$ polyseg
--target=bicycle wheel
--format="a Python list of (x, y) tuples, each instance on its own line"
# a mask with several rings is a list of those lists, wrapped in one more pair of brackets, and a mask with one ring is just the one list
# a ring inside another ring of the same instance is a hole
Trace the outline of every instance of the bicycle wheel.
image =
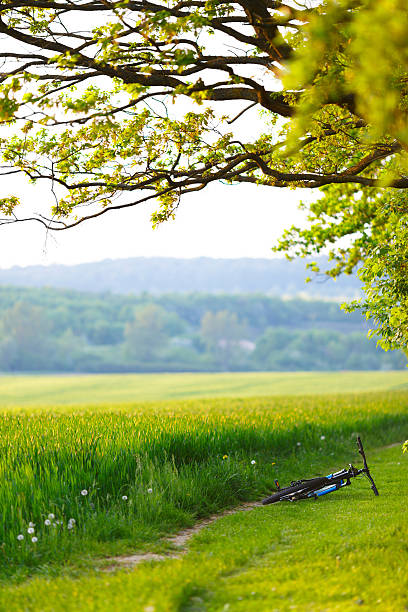
[(263, 502), (261, 504), (266, 505), (278, 502), (283, 498), (284, 499), (288, 496), (297, 493), (301, 491), (305, 492), (310, 492), (314, 490), (317, 490), (331, 483), (327, 477), (319, 477), (298, 482), (298, 483), (288, 487), (281, 489), (275, 493), (261, 501)]

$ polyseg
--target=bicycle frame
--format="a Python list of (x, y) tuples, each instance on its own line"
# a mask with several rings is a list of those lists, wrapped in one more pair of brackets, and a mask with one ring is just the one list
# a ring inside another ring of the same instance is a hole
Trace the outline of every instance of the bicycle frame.
[(349, 464), (349, 468), (341, 470), (337, 472), (327, 475), (326, 478), (331, 481), (328, 485), (320, 489), (305, 494), (305, 498), (311, 497), (316, 499), (316, 498), (335, 491), (340, 489), (351, 484), (351, 480), (350, 479), (359, 475), (365, 470), (358, 470), (351, 464)]

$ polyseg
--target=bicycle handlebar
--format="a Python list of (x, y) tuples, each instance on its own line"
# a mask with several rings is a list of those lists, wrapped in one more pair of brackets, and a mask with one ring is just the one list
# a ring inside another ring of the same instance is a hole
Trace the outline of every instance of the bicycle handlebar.
[(360, 436), (357, 436), (357, 440), (358, 450), (359, 453), (362, 457), (365, 471), (366, 470), (368, 470), (368, 467), (362, 443)]
[(363, 461), (364, 468), (363, 471), (369, 480), (371, 484), (371, 487), (375, 495), (378, 497), (379, 493), (376, 486), (374, 481), (370, 473), (367, 463), (365, 455), (360, 436), (357, 436), (357, 439), (358, 451), (362, 457)]

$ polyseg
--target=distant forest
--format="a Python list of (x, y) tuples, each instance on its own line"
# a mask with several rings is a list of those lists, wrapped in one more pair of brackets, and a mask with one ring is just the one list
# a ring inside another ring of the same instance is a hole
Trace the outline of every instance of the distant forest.
[[(260, 293), (269, 295), (288, 296), (304, 295), (309, 297), (331, 299), (339, 299), (359, 297), (360, 281), (355, 276), (343, 276), (336, 281), (324, 275), (313, 278), (312, 282), (306, 284), (305, 279), (308, 275), (305, 260), (267, 259), (220, 259), (204, 258), (188, 259), (166, 258), (131, 258), (68, 266), (61, 265), (17, 267), (0, 271), (0, 285), (10, 285), (30, 287), (48, 287), (72, 289), (89, 292), (98, 292), (111, 291), (112, 293), (123, 294), (147, 292), (153, 294), (189, 292), (235, 294)], [(327, 267), (325, 258), (317, 259), (322, 270)]]
[(0, 287), (0, 370), (4, 372), (97, 372), (260, 371), (397, 369), (406, 367), (406, 357), (400, 352), (384, 352), (366, 338), (367, 326), (359, 314), (345, 314), (336, 302), (298, 299), (284, 299), (258, 294), (230, 294), (190, 293), (119, 295), (108, 293), (83, 293), (70, 290)]

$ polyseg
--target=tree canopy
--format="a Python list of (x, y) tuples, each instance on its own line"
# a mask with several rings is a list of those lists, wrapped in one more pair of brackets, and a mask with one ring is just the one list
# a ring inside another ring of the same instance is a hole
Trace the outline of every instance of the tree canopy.
[[(276, 248), (290, 254), (308, 255), (328, 249), (334, 262), (330, 275), (349, 272), (362, 262), (362, 278), (366, 282), (367, 298), (361, 308), (375, 321), (384, 347), (405, 347), (408, 339), (408, 298), (405, 278), (408, 174), (407, 161), (408, 134), (407, 115), (408, 6), (404, 0), (326, 0), (308, 3), (294, 0), (190, 0), (144, 1), (76, 0), (4, 0), (0, 5), (1, 68), (0, 119), (5, 130), (0, 142), (3, 176), (24, 174), (31, 180), (51, 183), (50, 213), (31, 216), (50, 229), (63, 230), (111, 211), (155, 199), (159, 206), (152, 218), (154, 225), (173, 217), (183, 195), (200, 190), (217, 181), (320, 190), (320, 198), (308, 205), (310, 225), (306, 229), (290, 228)], [(19, 216), (19, 199), (15, 193), (0, 199), (3, 224), (27, 219)], [(247, 119), (260, 111), (252, 135), (248, 138)]]

